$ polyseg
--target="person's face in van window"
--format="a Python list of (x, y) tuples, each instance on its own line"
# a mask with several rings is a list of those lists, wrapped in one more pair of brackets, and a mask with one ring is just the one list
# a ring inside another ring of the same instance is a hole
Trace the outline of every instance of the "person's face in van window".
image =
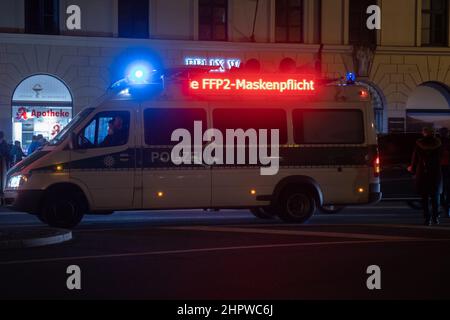
[(121, 130), (123, 127), (123, 119), (120, 117), (116, 117), (114, 120), (114, 126), (113, 124), (114, 130)]

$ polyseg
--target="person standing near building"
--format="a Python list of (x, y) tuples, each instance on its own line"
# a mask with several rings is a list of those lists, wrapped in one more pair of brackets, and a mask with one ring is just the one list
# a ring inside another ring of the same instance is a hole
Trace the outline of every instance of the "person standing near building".
[[(416, 184), (418, 192), (421, 195), (425, 219), (425, 225), (430, 226), (432, 222), (435, 224), (439, 224), (439, 200), (442, 187), (442, 172), (441, 168), (442, 146), (440, 139), (436, 138), (433, 128), (426, 127), (422, 130), (423, 138), (418, 139), (416, 143), (412, 158), (411, 166), (408, 167), (408, 171), (416, 175)], [(430, 199), (431, 200), (432, 213), (429, 208)]]
[(38, 139), (37, 136), (33, 135), (31, 144), (29, 146), (27, 150), (27, 155), (29, 156), (37, 149), (39, 145), (37, 139)]
[(443, 187), (441, 199), (445, 217), (450, 217), (450, 143), (449, 132), (448, 128), (444, 128), (439, 129), (439, 133), (442, 144), (442, 155), (441, 164), (443, 180)]
[(33, 136), (32, 141), (28, 148), (27, 153), (28, 156), (41, 147), (45, 145), (46, 142), (42, 134), (40, 134), (36, 136)]
[[(0, 131), (0, 195), (3, 196), (3, 190), (5, 185), (6, 173), (9, 167), (10, 153), (9, 146), (4, 138), (4, 134), (3, 131)], [(2, 200), (3, 202), (3, 198), (2, 196)]]
[(20, 141), (15, 141), (14, 144), (11, 149), (11, 159), (12, 165), (14, 165), (19, 162), (22, 161), (23, 157), (25, 157), (25, 155), (22, 149)]

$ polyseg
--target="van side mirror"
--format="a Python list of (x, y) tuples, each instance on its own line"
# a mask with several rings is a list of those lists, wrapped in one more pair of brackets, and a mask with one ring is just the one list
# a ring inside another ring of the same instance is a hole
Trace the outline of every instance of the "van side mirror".
[(71, 132), (70, 137), (69, 144), (69, 148), (72, 150), (76, 150), (78, 146), (77, 139), (77, 134), (76, 136), (75, 132)]

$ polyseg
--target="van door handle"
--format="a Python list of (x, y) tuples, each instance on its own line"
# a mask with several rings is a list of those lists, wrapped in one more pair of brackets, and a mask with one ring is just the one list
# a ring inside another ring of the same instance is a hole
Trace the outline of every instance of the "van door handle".
[(120, 154), (119, 157), (120, 161), (125, 162), (129, 161), (130, 159), (130, 155), (128, 154)]

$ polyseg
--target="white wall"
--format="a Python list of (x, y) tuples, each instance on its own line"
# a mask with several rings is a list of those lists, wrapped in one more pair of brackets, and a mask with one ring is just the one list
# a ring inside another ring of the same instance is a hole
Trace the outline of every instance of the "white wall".
[[(229, 4), (229, 38), (231, 41), (242, 42), (250, 42), (250, 38), (252, 34), (256, 5), (257, 0), (231, 0)], [(260, 0), (257, 15), (255, 29), (255, 38), (256, 42), (270, 42), (271, 8), (271, 0)]]
[(195, 5), (196, 1), (192, 0), (151, 0), (150, 5), (150, 16), (149, 20), (150, 28), (150, 34), (151, 38), (160, 39), (194, 40), (194, 27)]

